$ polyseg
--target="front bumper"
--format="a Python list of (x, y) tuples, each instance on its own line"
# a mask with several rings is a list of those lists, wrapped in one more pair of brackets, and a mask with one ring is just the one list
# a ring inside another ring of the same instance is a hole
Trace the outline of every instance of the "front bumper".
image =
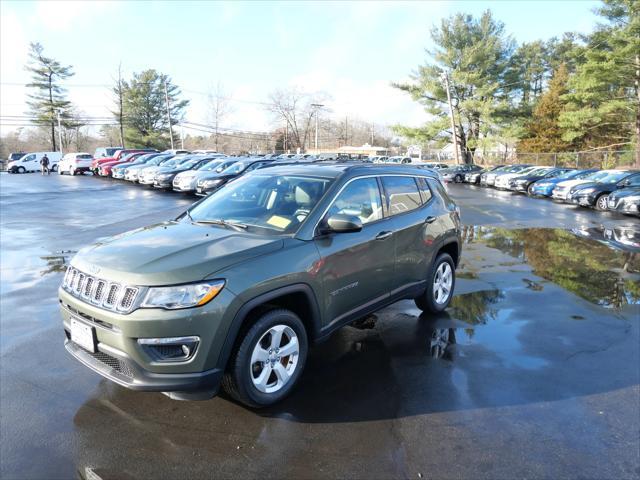
[(570, 202), (577, 205), (582, 206), (589, 207), (595, 205), (595, 197), (590, 194), (580, 194), (576, 195), (572, 195), (570, 198)]
[(133, 361), (125, 353), (102, 344), (98, 343), (98, 352), (94, 353), (89, 352), (70, 340), (69, 330), (65, 328), (65, 349), (80, 362), (102, 376), (122, 386), (133, 390), (142, 391), (171, 392), (204, 392), (207, 398), (217, 394), (224, 373), (222, 369), (215, 368), (204, 372), (176, 374), (159, 374), (150, 372), (143, 369)]
[(173, 184), (172, 179), (168, 179), (170, 180), (155, 180), (153, 184), (154, 188), (163, 189), (171, 189), (173, 188)]
[[(159, 309), (139, 309), (125, 315), (105, 310), (82, 301), (59, 288), (60, 310), (66, 337), (65, 348), (79, 361), (101, 375), (125, 387), (135, 390), (170, 392), (190, 392), (194, 395), (201, 392), (206, 399), (216, 393), (224, 371), (223, 366), (219, 365), (223, 346), (230, 323), (226, 315), (231, 312), (229, 306), (235, 297), (231, 292), (225, 289), (207, 305), (197, 308), (171, 311)], [(159, 361), (151, 357), (138, 342), (138, 338), (156, 338), (179, 337), (191, 335), (200, 336), (200, 342), (192, 357), (184, 361)], [(96, 353), (91, 352), (71, 341), (71, 318), (91, 327), (95, 333)]]
[(616, 211), (620, 213), (630, 214), (638, 216), (640, 215), (640, 204), (636, 203), (628, 202), (623, 199), (617, 201), (613, 201), (609, 199), (607, 203), (607, 208), (612, 211)]

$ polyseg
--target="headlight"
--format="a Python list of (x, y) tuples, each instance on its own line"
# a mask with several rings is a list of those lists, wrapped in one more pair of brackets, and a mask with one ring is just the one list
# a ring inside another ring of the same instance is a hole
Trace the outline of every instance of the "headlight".
[(192, 284), (163, 287), (150, 287), (141, 305), (141, 308), (150, 308), (179, 309), (200, 306), (204, 305), (217, 296), (223, 288), (225, 284), (225, 280), (215, 280), (211, 281)]
[(217, 179), (219, 180), (205, 180), (200, 184), (205, 187), (210, 187), (215, 186), (223, 182), (222, 181), (222, 180)]
[(593, 193), (596, 189), (591, 187), (590, 188), (586, 188), (579, 190), (579, 192), (576, 190), (571, 192), (574, 193), (581, 193), (588, 194)]
[(630, 202), (640, 202), (640, 195), (629, 195), (631, 196), (623, 197), (624, 202), (625, 201)]

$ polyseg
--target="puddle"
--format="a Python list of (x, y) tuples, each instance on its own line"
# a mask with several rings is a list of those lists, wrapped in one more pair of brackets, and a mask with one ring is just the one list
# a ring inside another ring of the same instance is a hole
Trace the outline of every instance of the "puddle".
[[(546, 280), (550, 281), (592, 303), (605, 307), (618, 309), (628, 305), (640, 305), (640, 226), (629, 225), (612, 228), (598, 227), (588, 227), (577, 229), (528, 228), (512, 230), (504, 228), (480, 226), (464, 227), (463, 238), (469, 250), (476, 243), (499, 251), (518, 261), (500, 262), (501, 267), (520, 265), (530, 267), (533, 274)], [(540, 291), (544, 287), (539, 283), (523, 276), (522, 280), (532, 291)]]

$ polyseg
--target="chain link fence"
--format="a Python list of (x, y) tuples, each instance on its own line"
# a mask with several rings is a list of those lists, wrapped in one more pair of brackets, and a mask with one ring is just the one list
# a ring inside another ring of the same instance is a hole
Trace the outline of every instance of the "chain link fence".
[(482, 165), (513, 164), (527, 164), (543, 166), (551, 166), (580, 168), (584, 169), (589, 168), (599, 168), (603, 169), (618, 168), (630, 168), (634, 166), (635, 162), (635, 152), (631, 150), (626, 150), (622, 151), (599, 151), (577, 152), (549, 153), (539, 153), (511, 152), (507, 154), (486, 154), (482, 156), (476, 154), (475, 163)]

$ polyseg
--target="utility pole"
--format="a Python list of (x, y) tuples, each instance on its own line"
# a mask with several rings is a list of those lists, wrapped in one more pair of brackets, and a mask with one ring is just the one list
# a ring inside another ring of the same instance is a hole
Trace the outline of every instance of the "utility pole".
[(288, 153), (287, 146), (288, 148), (288, 120), (285, 124), (285, 134), (283, 147), (284, 153)]
[(182, 124), (180, 124), (180, 128), (181, 142), (181, 149), (185, 150), (184, 149), (184, 128)]
[(348, 116), (345, 116), (345, 147), (348, 143)]
[(373, 146), (374, 144), (374, 124), (372, 121), (371, 126), (371, 141), (370, 145)]
[(321, 104), (311, 104), (312, 108), (313, 106), (315, 110), (315, 148), (317, 154), (318, 146), (318, 115), (319, 109), (323, 107), (325, 105)]
[(164, 84), (165, 99), (169, 129), (170, 139), (171, 148), (173, 151), (174, 147), (174, 144), (172, 128), (170, 113), (169, 99), (168, 94), (167, 83), (165, 79)]
[(62, 136), (61, 119), (60, 110), (56, 110), (58, 127), (59, 146), (59, 150), (61, 154), (63, 153), (62, 140)]
[(448, 103), (450, 111), (450, 118), (455, 156), (456, 164), (460, 164), (460, 159), (458, 147), (456, 126), (454, 117), (454, 113), (451, 99), (449, 81), (448, 75), (446, 72), (442, 75), (445, 82), (446, 91), (447, 95)]

